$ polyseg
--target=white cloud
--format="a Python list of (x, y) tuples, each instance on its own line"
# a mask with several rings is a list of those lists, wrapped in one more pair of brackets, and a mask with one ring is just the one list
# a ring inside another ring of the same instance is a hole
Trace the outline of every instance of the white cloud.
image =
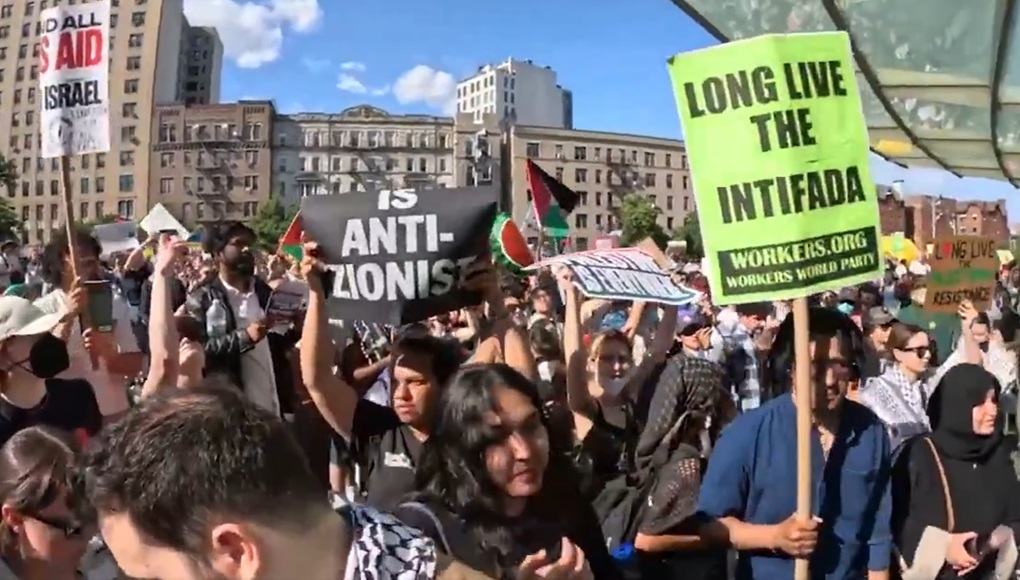
[(330, 66), (331, 62), (327, 59), (318, 59), (310, 57), (303, 57), (301, 63), (306, 69), (313, 73), (318, 73), (323, 71)]
[(279, 59), (285, 30), (300, 33), (311, 32), (322, 21), (323, 12), (318, 0), (184, 0), (185, 15), (193, 26), (211, 26), (216, 28), (223, 43), (226, 56), (234, 60), (241, 68), (256, 68)]
[(356, 78), (351, 75), (343, 73), (338, 76), (337, 88), (343, 91), (358, 94), (366, 94), (368, 91), (364, 84)]
[(341, 64), (340, 69), (344, 71), (359, 73), (362, 73), (366, 71), (366, 67), (363, 63), (354, 61), (349, 61)]
[(456, 81), (452, 75), (446, 72), (434, 69), (425, 65), (417, 65), (401, 75), (393, 85), (393, 93), (399, 103), (403, 104), (424, 103), (431, 107), (441, 110), (444, 114), (451, 115), (455, 112), (456, 98)]
[(370, 92), (372, 96), (383, 96), (389, 93), (392, 88), (388, 85), (382, 87), (371, 89)]

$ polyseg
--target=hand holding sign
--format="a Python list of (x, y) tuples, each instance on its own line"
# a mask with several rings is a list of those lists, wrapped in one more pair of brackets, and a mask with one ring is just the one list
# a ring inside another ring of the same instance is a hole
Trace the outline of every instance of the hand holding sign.
[(155, 265), (155, 269), (158, 274), (164, 276), (173, 276), (181, 259), (187, 254), (187, 245), (179, 240), (176, 236), (161, 234), (159, 238), (159, 245)]
[(322, 275), (324, 271), (324, 267), (319, 257), (319, 251), (318, 244), (310, 239), (307, 234), (302, 234), (302, 247), (303, 255), (300, 266), (302, 277), (308, 285), (311, 293), (325, 293), (322, 281)]

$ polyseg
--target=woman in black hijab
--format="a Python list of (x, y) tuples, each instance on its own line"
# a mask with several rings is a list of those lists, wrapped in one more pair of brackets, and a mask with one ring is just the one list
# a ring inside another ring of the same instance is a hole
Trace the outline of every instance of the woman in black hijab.
[(1003, 443), (1003, 413), (999, 413), (998, 402), (1001, 388), (996, 378), (977, 364), (960, 364), (949, 370), (935, 388), (927, 407), (932, 433), (910, 440), (894, 466), (892, 487), (894, 540), (902, 558), (902, 564), (912, 570), (932, 565), (930, 577), (945, 580), (961, 578), (984, 578), (997, 569), (997, 552), (1001, 552), (999, 559), (1015, 559), (1015, 547), (1009, 538), (1000, 549), (986, 553), (990, 535), (996, 531), (991, 543), (998, 545), (1005, 530), (995, 531), (1001, 526), (1020, 531), (1020, 487), (1009, 456), (1009, 449)]

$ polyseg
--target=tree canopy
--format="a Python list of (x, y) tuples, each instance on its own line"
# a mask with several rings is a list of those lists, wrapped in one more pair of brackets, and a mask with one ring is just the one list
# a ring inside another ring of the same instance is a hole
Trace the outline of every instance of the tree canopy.
[(265, 204), (261, 205), (260, 210), (249, 225), (257, 236), (257, 244), (260, 248), (273, 253), (277, 248), (279, 240), (284, 234), (299, 209), (296, 205), (288, 209), (283, 206), (278, 197), (274, 195)]
[(686, 216), (683, 225), (673, 233), (673, 239), (678, 240), (686, 241), (686, 252), (689, 257), (696, 258), (702, 258), (704, 255), (704, 249), (701, 235), (699, 218), (697, 212), (692, 212)]
[(648, 197), (638, 194), (632, 194), (624, 197), (619, 208), (619, 215), (622, 226), (622, 231), (620, 242), (622, 246), (631, 246), (649, 237), (653, 239), (660, 248), (665, 248), (669, 237), (659, 224), (657, 219), (661, 211)]
[(7, 200), (15, 195), (18, 178), (17, 168), (14, 162), (0, 155), (0, 187), (6, 195), (0, 197), (0, 240), (20, 240), (23, 229), (23, 223), (13, 207)]

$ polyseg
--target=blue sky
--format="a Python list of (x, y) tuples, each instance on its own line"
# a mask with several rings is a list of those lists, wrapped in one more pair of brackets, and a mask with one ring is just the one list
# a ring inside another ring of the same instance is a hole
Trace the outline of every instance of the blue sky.
[[(712, 45), (715, 41), (668, 0), (587, 0), (488, 2), (469, 0), (373, 0), (365, 3), (342, 0), (185, 0), (186, 15), (193, 23), (218, 27), (227, 52), (221, 98), (225, 101), (247, 98), (272, 98), (283, 112), (312, 111), (335, 112), (356, 104), (370, 103), (396, 113), (447, 113), (454, 84), (478, 66), (510, 57), (532, 60), (557, 70), (560, 84), (574, 92), (575, 127), (579, 128), (680, 138), (681, 130), (665, 64), (668, 55)], [(964, 199), (1007, 200), (1011, 216), (1020, 216), (1020, 193), (1007, 184), (983, 179), (959, 179), (944, 171), (920, 169), (904, 170), (875, 158), (872, 175), (880, 184), (903, 178), (907, 193), (926, 193)]]

